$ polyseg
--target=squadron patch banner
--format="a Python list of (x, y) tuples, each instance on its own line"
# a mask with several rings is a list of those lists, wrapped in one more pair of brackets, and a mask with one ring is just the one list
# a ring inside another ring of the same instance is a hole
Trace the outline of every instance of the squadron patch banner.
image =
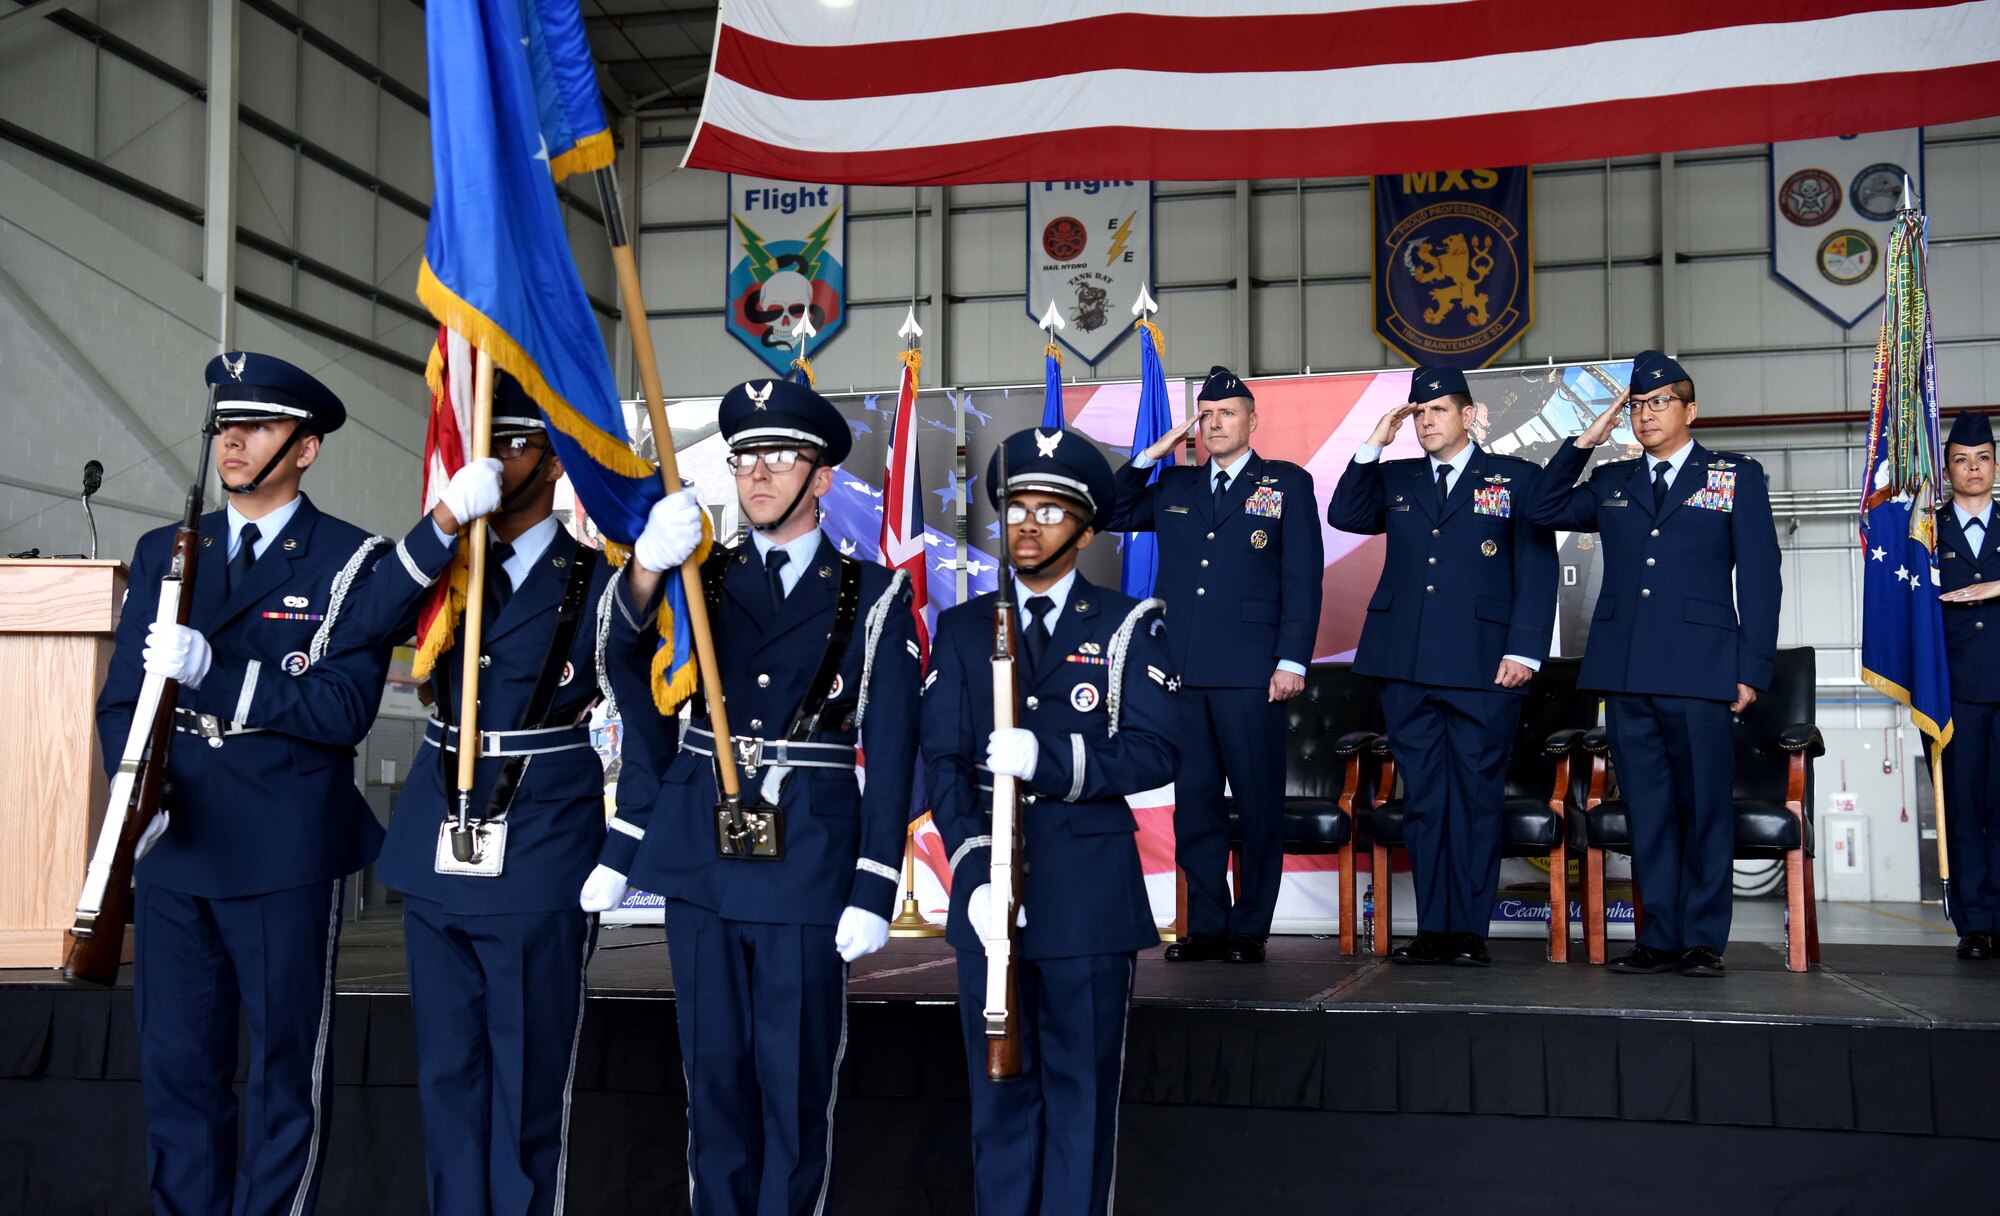
[[(776, 374), (787, 374), (794, 359), (807, 352), (816, 356), (841, 328), (845, 319), (845, 187), (733, 175), (729, 176), (729, 228), (726, 261), (728, 309), (725, 322), (730, 333), (759, 356)], [(811, 317), (810, 351), (800, 349), (802, 321)]]
[(1403, 173), (1374, 177), (1372, 190), (1375, 240), (1373, 267), (1374, 329), (1381, 338), (1412, 364), (1477, 369), (1493, 362), (1532, 325), (1532, 270), (1530, 236), (1531, 169), (1520, 167)]
[(1088, 363), (1095, 364), (1132, 329), (1127, 309), (1143, 285), (1152, 282), (1152, 183), (1144, 180), (1038, 182), (1027, 185), (1028, 259), (1026, 312), (1038, 321), (1053, 299), (1067, 327), (1056, 331), (1056, 339)]
[(1914, 202), (1922, 203), (1922, 129), (1911, 129), (1771, 144), (1770, 156), (1772, 264), (1774, 276), (1845, 327), (1852, 327), (1872, 313), (1884, 297), (1883, 255), (1901, 201), (1904, 175), (1908, 174)]

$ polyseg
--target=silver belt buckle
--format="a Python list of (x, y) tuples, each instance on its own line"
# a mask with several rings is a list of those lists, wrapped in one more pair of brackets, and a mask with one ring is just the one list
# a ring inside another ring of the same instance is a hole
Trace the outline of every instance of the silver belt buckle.
[(197, 712), (196, 717), (199, 735), (206, 740), (211, 748), (219, 748), (223, 746), (223, 730), (217, 715)]
[(747, 738), (739, 736), (733, 740), (740, 768), (746, 772), (753, 773), (762, 766), (764, 741), (760, 738)]

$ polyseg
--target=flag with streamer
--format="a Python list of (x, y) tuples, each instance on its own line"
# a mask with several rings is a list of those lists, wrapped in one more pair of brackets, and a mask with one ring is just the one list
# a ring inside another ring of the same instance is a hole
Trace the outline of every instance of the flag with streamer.
[(926, 531), (918, 447), (917, 418), (918, 375), (921, 365), (921, 353), (913, 346), (899, 357), (903, 368), (887, 458), (880, 537), (880, 554), (883, 565), (907, 572), (912, 595), (911, 606), (922, 659), (927, 665), (930, 642)]
[(1927, 219), (1906, 202), (1889, 233), (1884, 321), (1878, 342), (1859, 531), (1864, 551), (1861, 675), (1868, 684), (1909, 708), (1914, 723), (1933, 744), (1934, 757), (1951, 741), (1951, 690), (1944, 641), (1937, 548), (1938, 513), (1945, 500), (1932, 323), (1926, 288)]
[[(417, 293), (435, 317), (517, 380), (546, 416), (550, 440), (577, 495), (617, 560), (622, 560), (663, 491), (657, 469), (631, 447), (607, 351), (572, 255), (554, 183), (567, 174), (610, 164), (612, 149), (576, 0), (429, 0), (425, 7), (435, 192)], [(695, 690), (696, 677), (679, 580), (669, 580), (660, 619), (661, 653), (654, 663), (655, 702), (667, 713)]]
[[(1134, 323), (1141, 332), (1141, 384), (1131, 448), (1136, 456), (1173, 429), (1175, 423), (1170, 409), (1162, 364), (1163, 340), (1157, 325), (1144, 315)], [(1151, 597), (1157, 571), (1158, 535), (1150, 530), (1125, 534), (1122, 548), (1121, 591), (1140, 600)], [(1162, 469), (1174, 463), (1174, 454), (1170, 450), (1151, 468), (1147, 484), (1158, 482)]]

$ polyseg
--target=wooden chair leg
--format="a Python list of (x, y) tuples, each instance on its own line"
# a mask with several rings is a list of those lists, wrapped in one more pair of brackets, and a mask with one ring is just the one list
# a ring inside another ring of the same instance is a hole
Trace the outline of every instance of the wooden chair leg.
[(1586, 846), (1583, 904), (1583, 917), (1587, 960), (1590, 964), (1603, 965), (1607, 958), (1607, 912), (1605, 894), (1605, 863), (1603, 849)]
[(1568, 962), (1569, 933), (1569, 921), (1566, 842), (1560, 841), (1550, 855), (1550, 918), (1548, 948), (1549, 962), (1564, 963)]
[(1392, 918), (1390, 849), (1386, 845), (1376, 844), (1373, 849), (1373, 872), (1371, 877), (1374, 890), (1374, 914), (1373, 937), (1374, 951), (1378, 958), (1386, 958), (1391, 948), (1391, 922)]
[(1188, 886), (1185, 872), (1177, 866), (1175, 871), (1176, 879), (1175, 914), (1173, 926), (1177, 941), (1185, 941), (1188, 936)]
[(1820, 963), (1820, 944), (1817, 912), (1816, 881), (1811, 860), (1808, 856), (1802, 860), (1805, 879), (1805, 896), (1807, 927), (1807, 951), (1809, 961), (1814, 964)]
[(1341, 846), (1338, 854), (1340, 870), (1339, 887), (1339, 950), (1344, 957), (1356, 954), (1357, 881), (1354, 869), (1355, 852), (1351, 840)]
[(1812, 870), (1812, 862), (1806, 861), (1806, 850), (1795, 848), (1784, 855), (1784, 967), (1795, 972), (1806, 970), (1806, 938), (1811, 935), (1806, 924), (1806, 874)]

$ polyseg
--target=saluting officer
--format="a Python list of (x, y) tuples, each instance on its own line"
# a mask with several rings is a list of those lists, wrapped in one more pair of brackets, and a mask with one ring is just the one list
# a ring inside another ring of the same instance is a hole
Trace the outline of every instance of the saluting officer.
[(1995, 448), (1991, 422), (1985, 414), (1962, 413), (1956, 417), (1945, 444), (1946, 468), (1953, 492), (1953, 506), (1941, 513), (1938, 536), (1947, 657), (1951, 684), (1953, 737), (1943, 751), (1947, 851), (1952, 879), (1948, 912), (1959, 935), (1958, 958), (1984, 961), (1994, 955), (2000, 922), (2000, 803), (1993, 798), (1996, 750), (2000, 750), (2000, 608), (1990, 601), (2000, 593), (2000, 546), (1992, 543)]
[[(1190, 935), (1166, 949), (1168, 961), (1262, 962), (1281, 880), (1284, 776), (1284, 702), (1302, 691), (1319, 624), (1324, 562), (1318, 507), (1310, 474), (1296, 464), (1260, 458), (1249, 446), (1258, 423), (1255, 400), (1239, 377), (1216, 365), (1200, 391), (1197, 414), (1128, 462), (1116, 475), (1117, 500), (1102, 525), (1108, 531), (1156, 531), (1161, 539), (1157, 589), (1173, 616), (1169, 654), (1184, 683), (1179, 695), (1181, 767), (1174, 814), (1177, 860), (1188, 884)], [(1149, 485), (1150, 470), (1198, 425), (1210, 458), (1203, 467), (1168, 467)], [(1233, 905), (1228, 881), (1229, 823), (1222, 799), (1226, 777), (1232, 792), (1244, 844)]]
[[(1384, 569), (1369, 606), (1353, 668), (1381, 680), (1390, 745), (1405, 781), (1405, 837), (1417, 896), (1419, 933), (1390, 954), (1390, 962), (1489, 966), (1486, 941), (1501, 857), (1505, 772), (1527, 685), (1548, 655), (1557, 605), (1554, 534), (1527, 521), (1542, 469), (1526, 460), (1488, 453), (1469, 439), (1474, 403), (1460, 370), (1422, 367), (1413, 374), (1408, 403), (1384, 414), (1339, 481), (1328, 510), (1328, 523), (1346, 532), (1388, 536)], [(1412, 419), (1425, 457), (1384, 462), (1379, 458), (1406, 419)]]
[[(353, 755), (375, 716), (389, 660), (389, 649), (338, 625), (346, 589), (383, 541), (319, 511), (299, 490), (301, 477), (346, 418), (341, 400), (311, 375), (273, 356), (233, 351), (209, 362), (206, 375), (214, 403), (213, 457), (227, 505), (201, 519), (201, 548), (187, 626), (153, 622), (147, 611), (169, 559), (175, 528), (158, 528), (140, 539), (131, 563), (130, 592), (96, 714), (107, 767), (115, 766), (146, 672), (181, 683), (165, 812), (150, 826), (135, 873), (135, 1000), (153, 1208), (162, 1214), (312, 1211), (324, 1159), (334, 968), (345, 878), (374, 859), (383, 835), (353, 779)], [(244, 1126), (234, 1090), (240, 1024), (250, 1032)]]
[[(1780, 557), (1763, 469), (1745, 455), (1707, 450), (1689, 434), (1698, 409), (1693, 381), (1677, 361), (1650, 349), (1635, 357), (1630, 388), (1578, 437), (1566, 439), (1547, 465), (1531, 522), (1556, 529), (1600, 532), (1605, 573), (1578, 683), (1606, 692), (1610, 748), (1630, 818), (1635, 882), (1645, 905), (1637, 943), (1610, 963), (1612, 971), (1720, 976), (1732, 913), (1734, 747), (1730, 723), (1773, 679), (1781, 588)], [(1592, 449), (1607, 440), (1627, 409), (1645, 459), (1606, 462), (1575, 486)]]
[[(927, 784), (954, 875), (947, 939), (958, 951), (959, 1004), (971, 1085), (976, 1209), (984, 1215), (1107, 1212), (1113, 1183), (1125, 1028), (1137, 952), (1159, 944), (1136, 847), (1136, 821), (1125, 797), (1172, 781), (1177, 767), (1172, 670), (1160, 600), (1139, 601), (1088, 582), (1075, 569), (1078, 553), (1092, 541), (1114, 491), (1110, 469), (1093, 444), (1069, 432), (1028, 430), (1007, 438), (1005, 519), (1020, 626), (1016, 685), (1023, 699), (1018, 728), (993, 730), (992, 632), (997, 591), (941, 614), (923, 699), (923, 742)], [(1003, 1082), (986, 1076), (984, 935), (991, 929), (991, 773), (1022, 780), (1021, 820), (1026, 868), (1015, 986), (1023, 1075)], [(989, 499), (1002, 506), (998, 451), (986, 475)]]
[(422, 601), (458, 550), (461, 527), (490, 512), (479, 699), (479, 756), (471, 802), (474, 855), (461, 861), (455, 848), (463, 630), (434, 662), (436, 709), (394, 812), (376, 874), (401, 893), (415, 1028), (429, 1205), (432, 1214), (550, 1213), (561, 1208), (574, 1051), (583, 1015), (585, 971), (600, 910), (583, 889), (607, 844), (602, 766), (591, 744), (587, 716), (598, 695), (594, 644), (610, 566), (566, 531), (552, 509), (563, 466), (551, 449), (542, 413), (512, 375), (496, 372), (493, 402), (494, 457), (459, 471), (434, 508), (377, 567), (358, 596), (384, 640), (411, 637)]
[[(716, 739), (699, 701), (684, 735), (655, 711), (649, 676), (657, 643), (660, 584), (700, 542), (699, 518), (686, 491), (657, 505), (617, 588), (606, 662), (631, 749), (646, 759), (622, 772), (610, 869), (663, 898), (689, 1097), (691, 1202), (694, 1213), (808, 1213), (823, 1210), (830, 1180), (833, 1107), (845, 1032), (846, 964), (883, 946), (899, 880), (916, 760), (919, 657), (904, 574), (845, 557), (817, 526), (817, 505), (851, 446), (851, 430), (833, 405), (801, 384), (775, 379), (737, 386), (723, 398), (719, 417), (751, 542), (711, 553), (703, 570), (730, 728), (735, 734), (748, 822), (717, 811)], [(867, 753), (866, 791), (857, 788), (857, 736)]]

